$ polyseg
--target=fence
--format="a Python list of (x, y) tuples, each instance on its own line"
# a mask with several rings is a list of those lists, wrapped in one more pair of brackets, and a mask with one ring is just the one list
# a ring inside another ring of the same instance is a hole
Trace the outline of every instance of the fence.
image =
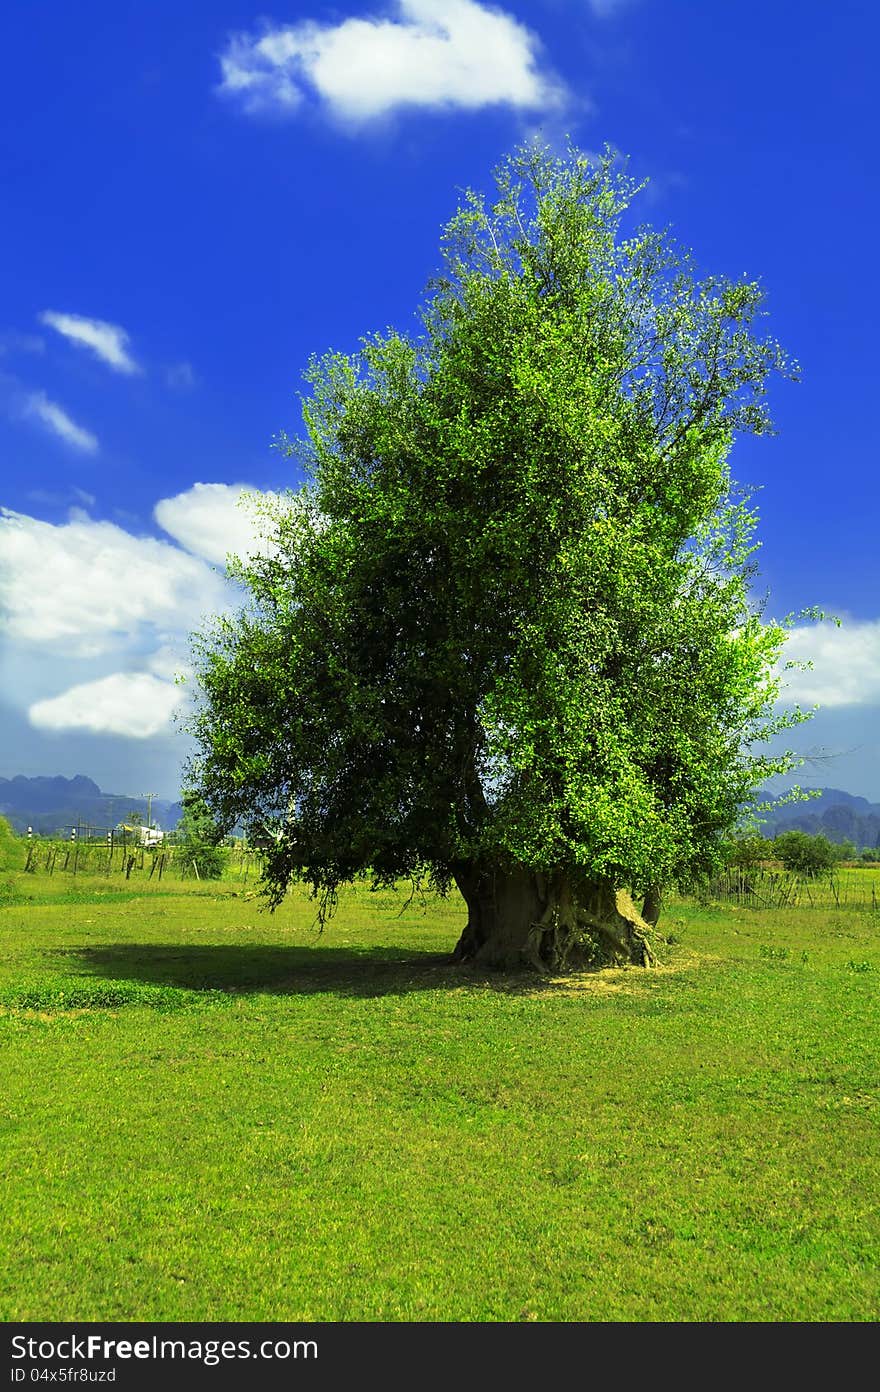
[(754, 869), (729, 869), (709, 882), (707, 892), (710, 898), (736, 903), (740, 907), (763, 908), (809, 907), (822, 908), (845, 908), (876, 912), (880, 906), (880, 872), (856, 869), (841, 869), (823, 877), (807, 878), (790, 872), (759, 867)]
[[(838, 869), (832, 875), (811, 879), (765, 866), (747, 869), (731, 868), (709, 881), (701, 896), (750, 908), (829, 908), (854, 909), (874, 913), (880, 912), (880, 871), (855, 868)], [(104, 839), (83, 839), (74, 835), (66, 840), (28, 839), (25, 870), (31, 872), (102, 875), (159, 882), (166, 877), (201, 879), (192, 843), (175, 845), (171, 840), (154, 847), (144, 847), (121, 835), (108, 833)], [(246, 880), (259, 877), (263, 862), (262, 851), (239, 840), (227, 847), (222, 879)]]
[[(160, 881), (167, 874), (180, 878), (201, 878), (197, 858), (199, 847), (190, 842), (185, 845), (162, 843), (153, 847), (146, 847), (120, 835), (108, 833), (104, 838), (82, 839), (76, 835), (64, 840), (49, 839), (29, 840), (24, 868), (26, 872), (44, 872), (51, 876), (56, 873), (102, 875), (122, 875), (127, 880), (134, 878)], [(245, 880), (258, 875), (262, 865), (260, 852), (239, 842), (227, 848), (223, 877)]]

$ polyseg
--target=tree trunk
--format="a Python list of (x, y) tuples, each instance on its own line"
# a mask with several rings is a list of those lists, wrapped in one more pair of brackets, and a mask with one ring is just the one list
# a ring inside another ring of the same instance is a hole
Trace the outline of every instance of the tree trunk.
[(547, 876), (520, 866), (505, 870), (469, 865), (457, 867), (453, 875), (468, 907), (468, 921), (455, 949), (454, 960), (507, 970), (528, 967), (544, 972), (576, 967), (631, 963), (647, 967), (656, 960), (650, 946), (651, 927), (638, 912), (628, 892), (599, 880), (573, 886), (572, 879), (563, 875)]
[(662, 891), (660, 885), (653, 884), (648, 887), (642, 906), (641, 916), (650, 927), (654, 928), (658, 923), (662, 907)]

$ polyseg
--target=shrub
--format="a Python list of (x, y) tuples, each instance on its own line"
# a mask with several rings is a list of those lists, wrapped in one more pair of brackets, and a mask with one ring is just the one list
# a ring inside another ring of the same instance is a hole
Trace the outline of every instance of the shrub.
[(17, 836), (13, 829), (5, 818), (0, 817), (0, 870), (5, 871), (19, 870), (24, 868), (27, 847), (25, 838)]
[(855, 860), (858, 854), (856, 846), (849, 838), (842, 842), (836, 843), (832, 843), (836, 861), (841, 863)]
[(191, 793), (186, 793), (182, 799), (184, 811), (175, 833), (176, 850), (175, 856), (184, 875), (192, 874), (204, 879), (220, 879), (228, 861), (228, 852), (221, 843), (224, 838), (224, 829), (213, 820), (202, 799)]
[(786, 869), (803, 878), (814, 878), (832, 871), (837, 861), (837, 849), (824, 835), (811, 836), (801, 831), (788, 831), (777, 836), (772, 844), (774, 856), (781, 861)]
[(730, 866), (745, 869), (754, 869), (763, 862), (773, 856), (773, 845), (765, 838), (756, 834), (739, 837), (729, 843), (727, 854), (727, 862)]

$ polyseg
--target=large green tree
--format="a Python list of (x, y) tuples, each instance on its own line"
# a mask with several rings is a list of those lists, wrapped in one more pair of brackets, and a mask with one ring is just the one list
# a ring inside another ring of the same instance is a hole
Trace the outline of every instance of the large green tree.
[[(368, 339), (354, 356), (331, 353), (312, 363), (304, 406), (307, 439), (287, 449), (305, 459), (308, 483), (265, 515), (266, 555), (235, 566), (250, 602), (196, 643), (201, 700), (193, 727), (201, 748), (190, 775), (217, 817), (272, 831), (264, 876), (273, 903), (295, 877), (309, 881), (327, 910), (339, 885), (368, 870), (381, 883), (428, 876), (442, 891), (457, 885), (469, 915), (455, 954), (464, 961), (551, 968), (591, 959), (650, 963), (659, 885), (700, 877), (719, 864), (739, 806), (755, 786), (794, 761), (761, 753), (761, 740), (794, 718), (773, 715), (785, 624), (765, 623), (749, 598), (754, 513), (731, 485), (727, 457), (737, 432), (767, 432), (766, 383), (772, 370), (794, 374), (776, 342), (755, 332), (763, 295), (753, 282), (696, 278), (688, 257), (656, 230), (626, 229), (635, 185), (614, 162), (525, 148), (501, 165), (492, 201), (470, 193), (444, 233), (445, 273), (431, 285), (417, 336), (390, 332)], [(644, 918), (631, 897), (648, 895)]]

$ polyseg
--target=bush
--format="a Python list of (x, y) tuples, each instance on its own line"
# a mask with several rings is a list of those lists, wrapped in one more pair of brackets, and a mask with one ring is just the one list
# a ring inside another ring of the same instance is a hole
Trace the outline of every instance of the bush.
[(754, 834), (746, 836), (739, 837), (729, 843), (726, 856), (728, 865), (732, 867), (747, 869), (753, 869), (773, 856), (773, 844), (760, 835)]
[(5, 818), (0, 817), (0, 870), (5, 871), (19, 870), (24, 869), (27, 847), (26, 839), (16, 835), (13, 829)]
[(779, 834), (772, 843), (773, 853), (786, 869), (803, 878), (814, 878), (824, 874), (830, 874), (838, 860), (837, 848), (824, 835), (811, 836), (801, 831), (790, 831)]
[(836, 861), (841, 863), (855, 860), (858, 853), (855, 845), (851, 840), (847, 839), (842, 842), (832, 843)]
[(229, 854), (225, 847), (191, 843), (185, 840), (177, 844), (175, 858), (183, 878), (217, 879), (221, 878), (228, 862)]
[(221, 879), (229, 857), (228, 852), (221, 843), (225, 837), (224, 829), (213, 820), (204, 803), (198, 796), (187, 792), (183, 797), (183, 814), (175, 833), (175, 860), (179, 862), (182, 873), (187, 876), (191, 874), (202, 879)]

